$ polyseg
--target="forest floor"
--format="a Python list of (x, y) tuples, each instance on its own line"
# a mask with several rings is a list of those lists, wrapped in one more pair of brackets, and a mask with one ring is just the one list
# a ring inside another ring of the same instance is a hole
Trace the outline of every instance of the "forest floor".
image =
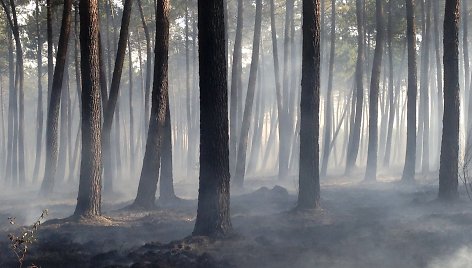
[[(295, 178), (282, 182), (267, 179), (249, 179), (246, 192), (232, 194), (231, 209), (234, 234), (223, 240), (213, 240), (201, 237), (190, 238), (196, 214), (196, 190), (181, 182), (176, 183), (176, 193), (187, 198), (171, 205), (158, 204), (158, 208), (152, 211), (134, 212), (119, 210), (130, 203), (128, 196), (124, 196), (113, 202), (104, 201), (103, 211), (106, 218), (102, 221), (81, 223), (52, 220), (40, 226), (37, 240), (30, 248), (23, 267), (34, 265), (41, 267), (266, 267), (426, 267), (430, 268), (449, 267), (472, 267), (472, 203), (464, 192), (460, 201), (453, 204), (443, 204), (436, 201), (437, 181), (423, 179), (413, 186), (399, 184), (394, 177), (382, 177), (380, 182), (368, 184), (343, 177), (325, 179), (322, 184), (322, 210), (302, 212), (291, 211), (296, 202)], [(48, 219), (65, 218), (73, 213), (75, 198), (74, 192), (54, 196), (47, 200), (37, 198), (37, 193), (28, 189), (24, 194), (3, 193), (0, 198), (0, 267), (19, 267), (15, 256), (9, 249), (8, 233), (18, 231), (18, 227), (9, 223), (8, 217), (15, 217), (18, 224), (32, 224), (46, 207), (49, 211)]]

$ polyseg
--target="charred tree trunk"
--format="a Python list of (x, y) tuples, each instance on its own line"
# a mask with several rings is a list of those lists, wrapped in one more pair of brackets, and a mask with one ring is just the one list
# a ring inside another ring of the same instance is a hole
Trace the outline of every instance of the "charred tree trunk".
[(242, 92), (238, 90), (241, 88), (240, 82), (241, 84), (242, 48), (242, 39), (243, 21), (244, 7), (243, 0), (238, 0), (238, 13), (236, 31), (233, 54), (231, 79), (230, 114), (230, 170), (232, 174), (235, 174), (236, 162), (238, 143), (238, 99), (242, 99)]
[(155, 206), (156, 191), (159, 174), (163, 133), (163, 128), (165, 125), (168, 96), (168, 60), (169, 38), (169, 13), (170, 7), (169, 0), (157, 0), (156, 26), (155, 59), (154, 80), (153, 85), (151, 114), (146, 147), (137, 195), (132, 206), (134, 208), (138, 208), (149, 209)]
[(37, 41), (37, 74), (38, 96), (37, 117), (36, 140), (36, 154), (34, 167), (33, 174), (33, 182), (36, 182), (38, 178), (39, 168), (41, 163), (42, 155), (43, 133), (43, 92), (41, 79), (42, 77), (42, 47), (43, 41), (41, 37), (40, 23), (39, 18), (39, 0), (36, 0), (35, 5), (36, 3), (35, 16), (36, 21)]
[[(385, 167), (389, 167), (390, 162), (392, 139), (393, 125), (395, 116), (394, 85), (394, 75), (393, 52), (392, 40), (393, 38), (393, 30), (392, 21), (393, 11), (392, 4), (393, 6), (392, 0), (389, 0), (388, 28), (387, 32), (388, 44), (388, 57), (389, 71), (388, 94), (389, 105), (387, 135), (385, 151), (383, 165)], [(401, 76), (397, 79), (401, 80)]]
[(109, 96), (106, 107), (104, 110), (103, 138), (104, 172), (104, 190), (109, 193), (113, 192), (113, 176), (111, 172), (112, 167), (111, 140), (112, 123), (114, 118), (115, 108), (117, 105), (119, 95), (119, 91), (125, 56), (128, 37), (129, 35), (129, 29), (132, 7), (132, 0), (125, 0), (123, 8), (123, 13), (116, 57), (110, 90)]
[(160, 161), (161, 165), (161, 171), (160, 192), (159, 201), (164, 202), (168, 202), (176, 199), (173, 182), (173, 169), (172, 138), (172, 134), (171, 119), (169, 103), (169, 97), (167, 94), (166, 103), (167, 103), (166, 108), (165, 121), (163, 129), (162, 148), (162, 152)]
[(234, 181), (234, 185), (238, 187), (243, 187), (244, 179), (246, 171), (246, 158), (249, 135), (250, 121), (251, 121), (254, 99), (259, 61), (259, 54), (261, 39), (262, 8), (262, 0), (256, 0), (256, 9), (252, 56), (251, 63), (248, 86), (242, 123), (237, 154), (237, 161)]
[(364, 93), (363, 72), (365, 61), (365, 50), (364, 46), (365, 42), (364, 23), (364, 7), (363, 0), (356, 0), (356, 11), (358, 35), (357, 38), (358, 43), (357, 54), (357, 59), (355, 75), (356, 85), (356, 94), (354, 115), (354, 120), (351, 127), (346, 158), (346, 167), (345, 174), (349, 175), (354, 167), (357, 159), (359, 149), (362, 118), (362, 112)]
[(325, 177), (327, 175), (327, 171), (331, 146), (330, 147), (332, 132), (332, 115), (333, 117), (332, 108), (333, 110), (332, 100), (333, 78), (334, 66), (336, 31), (335, 32), (336, 20), (336, 0), (331, 0), (331, 33), (330, 35), (331, 41), (329, 65), (328, 76), (328, 84), (326, 97), (325, 116), (324, 136), (323, 141), (323, 150), (321, 170), (321, 177)]
[(218, 236), (228, 234), (232, 228), (230, 218), (230, 182), (228, 136), (228, 110), (227, 69), (225, 49), (225, 33), (223, 0), (198, 0), (198, 25), (200, 85), (200, 169), (198, 205), (197, 214), (193, 235), (207, 235)]
[(80, 37), (81, 53), (82, 87), (82, 151), (80, 171), (80, 177), (78, 195), (76, 208), (74, 214), (75, 217), (93, 218), (101, 215), (101, 179), (102, 173), (101, 118), (100, 80), (99, 51), (99, 25), (98, 0), (81, 0), (79, 4), (80, 12)]
[(458, 164), (459, 142), (459, 134), (460, 100), (459, 95), (460, 91), (459, 82), (459, 64), (458, 60), (459, 52), (459, 33), (460, 4), (460, 0), (446, 0), (444, 20), (444, 37), (443, 41), (444, 47), (444, 54), (443, 58), (444, 66), (444, 105), (443, 130), (441, 148), (439, 176), (439, 192), (438, 196), (440, 200), (450, 200), (458, 198)]
[(303, 24), (302, 28), (303, 34), (302, 65), (302, 86), (300, 106), (300, 151), (299, 174), (299, 191), (297, 207), (302, 209), (309, 208), (317, 208), (320, 204), (319, 162), (319, 116), (320, 72), (320, 4), (319, 0), (303, 0)]
[(46, 161), (45, 172), (40, 191), (43, 196), (49, 195), (54, 189), (56, 171), (57, 167), (58, 153), (58, 125), (60, 105), (62, 87), (65, 67), (67, 56), (68, 42), (70, 34), (72, 0), (65, 0), (64, 3), (62, 24), (59, 39), (59, 44), (56, 59), (56, 64), (54, 72), (48, 111), (46, 134)]
[(373, 63), (370, 89), (369, 94), (369, 134), (368, 153), (366, 170), (365, 175), (365, 180), (371, 181), (376, 180), (378, 147), (378, 104), (379, 86), (383, 52), (384, 40), (383, 6), (382, 0), (376, 0), (376, 28), (377, 32), (376, 37), (376, 42)]

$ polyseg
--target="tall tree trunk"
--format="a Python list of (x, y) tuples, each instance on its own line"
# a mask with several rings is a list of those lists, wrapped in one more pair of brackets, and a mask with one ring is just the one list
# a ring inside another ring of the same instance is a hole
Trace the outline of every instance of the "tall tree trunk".
[[(145, 109), (144, 114), (145, 116), (144, 120), (144, 124), (145, 128), (149, 127), (148, 126), (149, 116), (149, 105), (150, 101), (149, 100), (151, 84), (152, 61), (151, 38), (147, 24), (144, 15), (141, 0), (137, 0), (139, 10), (145, 36), (146, 42), (146, 60), (145, 95)], [(144, 132), (145, 136), (147, 131), (147, 129), (146, 128)], [(147, 138), (144, 136), (144, 140)]]
[(105, 110), (104, 116), (103, 133), (103, 142), (104, 170), (104, 190), (109, 193), (113, 192), (113, 177), (111, 173), (112, 166), (111, 141), (111, 137), (112, 123), (114, 118), (115, 108), (117, 105), (119, 95), (119, 91), (124, 60), (125, 59), (126, 47), (129, 34), (129, 29), (132, 7), (132, 0), (125, 0), (123, 8), (123, 12), (119, 38), (117, 51), (113, 74), (112, 79), (109, 96)]
[(366, 180), (376, 180), (378, 147), (378, 106), (379, 84), (382, 62), (384, 39), (383, 7), (382, 0), (376, 0), (376, 28), (377, 32), (376, 37), (376, 42), (373, 63), (370, 89), (369, 94), (369, 134), (368, 153), (365, 177)]
[(68, 42), (70, 34), (72, 0), (64, 0), (63, 16), (59, 41), (59, 45), (56, 58), (56, 64), (54, 72), (48, 111), (46, 134), (46, 160), (45, 173), (41, 187), (41, 195), (46, 196), (50, 194), (54, 189), (56, 171), (57, 167), (58, 153), (58, 124), (62, 86), (66, 61), (67, 57)]
[(101, 189), (102, 163), (101, 158), (102, 154), (101, 137), (101, 105), (100, 90), (99, 41), (99, 25), (98, 0), (83, 0), (79, 2), (80, 14), (80, 32), (82, 84), (82, 150), (78, 196), (74, 216), (79, 217), (93, 218), (101, 215)]
[(288, 174), (289, 163), (290, 145), (290, 134), (291, 124), (289, 114), (289, 108), (290, 104), (289, 99), (289, 84), (290, 86), (289, 80), (290, 50), (290, 34), (293, 12), (294, 0), (286, 0), (286, 6), (284, 40), (284, 57), (283, 86), (283, 96), (282, 100), (284, 109), (283, 113), (279, 115), (279, 132), (279, 173), (278, 175), (279, 179), (285, 179)]
[(152, 96), (151, 117), (150, 117), (146, 147), (137, 195), (131, 207), (148, 209), (155, 207), (155, 198), (159, 174), (163, 133), (163, 129), (165, 125), (168, 94), (168, 60), (169, 38), (169, 13), (170, 7), (169, 0), (157, 0), (156, 26), (155, 63), (153, 89)]
[(47, 18), (47, 48), (48, 70), (48, 89), (47, 102), (48, 108), (50, 105), (50, 100), (52, 88), (54, 70), (53, 51), (53, 39), (52, 18), (52, 0), (46, 0)]
[(299, 181), (298, 208), (315, 208), (320, 206), (319, 162), (319, 131), (320, 77), (320, 0), (303, 0), (303, 23), (302, 27), (303, 35), (302, 64), (302, 85), (300, 107), (300, 151), (299, 174)]
[(331, 41), (328, 80), (328, 84), (326, 97), (325, 116), (324, 136), (323, 141), (323, 150), (321, 170), (321, 177), (325, 177), (327, 174), (327, 170), (331, 146), (330, 147), (332, 132), (332, 115), (333, 117), (332, 108), (333, 110), (332, 99), (333, 77), (334, 67), (336, 31), (336, 0), (331, 0), (331, 33), (330, 35)]
[(226, 235), (232, 228), (230, 218), (230, 184), (228, 134), (228, 108), (227, 69), (225, 49), (225, 33), (223, 0), (198, 0), (198, 24), (200, 87), (200, 171), (197, 215), (193, 235)]
[(172, 137), (172, 128), (170, 111), (169, 102), (169, 97), (167, 94), (166, 103), (167, 103), (166, 108), (165, 121), (163, 129), (162, 146), (162, 152), (160, 161), (161, 165), (161, 171), (160, 192), (159, 201), (164, 202), (168, 202), (176, 198), (173, 182), (173, 172)]
[(365, 42), (364, 23), (364, 7), (363, 0), (356, 0), (356, 11), (358, 35), (357, 38), (358, 44), (356, 69), (355, 73), (356, 87), (356, 91), (355, 110), (353, 111), (355, 115), (353, 123), (351, 127), (348, 145), (348, 151), (346, 157), (346, 167), (345, 174), (349, 175), (354, 167), (357, 159), (359, 149), (362, 118), (362, 111), (364, 94), (363, 71), (365, 60), (365, 50), (364, 46)]
[(459, 95), (460, 91), (459, 82), (459, 64), (458, 60), (459, 48), (459, 37), (460, 0), (446, 0), (444, 20), (444, 37), (443, 41), (444, 47), (444, 54), (443, 58), (444, 66), (444, 105), (443, 130), (441, 148), (439, 176), (439, 192), (438, 196), (440, 200), (450, 200), (458, 198), (458, 164), (459, 142), (459, 132), (460, 102)]
[(243, 119), (239, 139), (239, 143), (237, 153), (237, 161), (234, 182), (235, 186), (239, 187), (243, 186), (246, 169), (246, 158), (250, 124), (252, 114), (257, 75), (259, 62), (259, 54), (261, 39), (262, 11), (262, 0), (256, 0), (256, 10), (254, 31), (252, 57), (251, 63), (248, 86), (246, 97)]
[[(440, 24), (439, 19), (440, 15), (439, 6), (439, 1), (433, 1), (433, 10), (434, 32), (435, 55), (436, 63), (436, 77), (437, 83), (436, 83), (438, 107), (437, 112), (437, 128), (438, 126), (437, 143), (439, 149), (440, 147), (441, 139), (440, 132), (442, 125), (443, 101), (443, 78), (441, 58), (440, 45)], [(437, 159), (438, 163), (439, 157)]]
[(130, 144), (129, 142), (130, 152), (130, 174), (134, 176), (134, 165), (135, 161), (134, 148), (134, 139), (135, 141), (134, 132), (134, 126), (133, 105), (133, 78), (132, 57), (132, 50), (130, 41), (128, 38), (128, 58), (129, 64), (128, 62), (129, 68), (129, 119), (130, 117), (129, 126), (129, 130), (130, 134), (129, 138)]
[(36, 5), (35, 14), (36, 25), (37, 39), (37, 76), (38, 96), (37, 117), (36, 140), (36, 154), (34, 167), (33, 174), (33, 182), (36, 182), (38, 178), (39, 168), (41, 163), (42, 155), (43, 131), (43, 92), (41, 78), (42, 80), (42, 47), (43, 41), (41, 37), (40, 23), (39, 14), (39, 0), (34, 1)]
[(242, 47), (243, 16), (244, 12), (244, 7), (243, 0), (238, 0), (238, 13), (236, 29), (236, 34), (234, 44), (232, 64), (230, 100), (230, 157), (229, 155), (230, 163), (230, 170), (232, 174), (235, 174), (238, 140), (238, 99), (242, 99), (242, 93), (239, 89), (242, 87), (241, 85)]
[(429, 132), (429, 115), (430, 111), (429, 106), (430, 106), (429, 97), (429, 82), (430, 84), (429, 69), (430, 45), (431, 37), (431, 1), (426, 1), (425, 12), (425, 27), (423, 48), (424, 52), (423, 54), (424, 60), (422, 68), (421, 80), (420, 85), (421, 96), (423, 103), (423, 147), (422, 168), (422, 173), (428, 173), (429, 171), (430, 160), (429, 153), (430, 155)]
[(392, 137), (394, 119), (395, 115), (394, 98), (394, 73), (393, 54), (393, 50), (392, 43), (393, 35), (392, 18), (393, 14), (392, 0), (389, 0), (388, 9), (389, 9), (388, 14), (388, 28), (387, 32), (388, 52), (389, 75), (388, 82), (388, 98), (389, 102), (388, 123), (387, 131), (386, 144), (383, 165), (384, 167), (388, 167), (390, 162), (391, 143)]

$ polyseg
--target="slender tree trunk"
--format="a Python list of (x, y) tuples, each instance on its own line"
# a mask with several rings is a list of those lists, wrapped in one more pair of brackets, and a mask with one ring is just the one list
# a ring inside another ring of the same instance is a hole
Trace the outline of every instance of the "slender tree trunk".
[(365, 42), (364, 25), (364, 18), (363, 13), (364, 7), (363, 0), (356, 0), (356, 11), (358, 35), (357, 39), (358, 43), (356, 69), (355, 73), (356, 87), (356, 95), (354, 115), (355, 114), (353, 123), (351, 127), (346, 158), (346, 167), (345, 174), (349, 175), (354, 167), (357, 159), (359, 149), (362, 118), (362, 111), (364, 94), (363, 71), (365, 60), (365, 50), (364, 46)]
[(52, 0), (46, 0), (47, 16), (47, 44), (48, 72), (48, 91), (47, 100), (48, 108), (50, 105), (50, 100), (52, 88), (54, 70), (53, 51), (53, 39), (52, 18)]
[[(439, 5), (438, 1), (433, 1), (432, 8), (433, 8), (434, 36), (435, 55), (436, 63), (436, 87), (438, 107), (437, 112), (437, 122), (436, 120), (437, 127), (436, 144), (440, 149), (441, 137), (440, 131), (442, 127), (442, 122), (443, 100), (443, 92), (442, 94), (443, 86), (443, 78), (440, 47), (440, 39), (441, 31), (440, 33), (439, 10)], [(439, 166), (439, 153), (435, 162), (435, 166)], [(436, 151), (439, 152), (439, 150)]]
[(8, 55), (9, 83), (9, 102), (8, 123), (7, 127), (8, 131), (8, 140), (7, 144), (8, 148), (7, 150), (6, 171), (5, 178), (6, 176), (6, 181), (11, 183), (15, 179), (13, 176), (13, 163), (16, 156), (16, 147), (14, 147), (15, 132), (15, 120), (16, 116), (15, 115), (17, 111), (16, 92), (14, 86), (15, 75), (14, 72), (13, 44), (12, 36), (10, 27), (6, 27), (6, 30), (8, 38)]
[(430, 112), (429, 89), (430, 78), (429, 73), (430, 68), (429, 67), (430, 47), (431, 37), (431, 1), (426, 1), (425, 12), (425, 30), (423, 39), (424, 39), (423, 53), (424, 59), (422, 70), (420, 86), (421, 94), (423, 101), (423, 147), (422, 168), (422, 173), (428, 173), (429, 171), (430, 160), (429, 153), (430, 155), (429, 132), (429, 120), (430, 122), (429, 116)]
[(99, 25), (98, 0), (83, 0), (79, 2), (80, 14), (80, 32), (82, 83), (82, 150), (79, 187), (76, 209), (73, 216), (80, 217), (92, 218), (101, 215), (101, 186), (102, 164), (101, 158), (102, 154), (101, 137), (101, 109), (100, 90), (99, 41)]
[(209, 235), (216, 236), (228, 234), (232, 228), (230, 218), (230, 184), (228, 134), (228, 110), (227, 69), (225, 49), (225, 33), (223, 0), (198, 0), (199, 52), (200, 88), (200, 166), (199, 191), (197, 214), (193, 235)]
[(250, 123), (252, 115), (253, 106), (256, 83), (259, 61), (259, 53), (261, 40), (262, 6), (262, 0), (256, 0), (256, 9), (252, 56), (251, 63), (248, 86), (246, 97), (243, 119), (239, 138), (240, 138), (238, 147), (237, 156), (236, 172), (235, 173), (234, 183), (236, 187), (243, 187), (244, 179), (246, 171), (246, 157), (249, 134)]
[(130, 139), (129, 137), (130, 144), (129, 142), (130, 152), (130, 174), (134, 176), (134, 165), (135, 161), (134, 148), (134, 139), (135, 141), (134, 132), (134, 126), (133, 105), (133, 78), (132, 57), (132, 50), (129, 38), (128, 40), (128, 58), (129, 64), (128, 62), (129, 68), (129, 119), (130, 117), (129, 125)]
[(148, 135), (142, 169), (137, 194), (132, 207), (148, 209), (155, 207), (155, 198), (159, 174), (161, 155), (161, 151), (163, 136), (163, 129), (165, 125), (168, 96), (168, 60), (169, 38), (169, 11), (170, 7), (169, 0), (159, 0), (157, 4), (156, 23), (155, 60), (154, 78), (152, 97), (151, 115), (149, 125)]
[(58, 125), (60, 105), (62, 87), (65, 67), (67, 56), (68, 42), (70, 34), (72, 0), (64, 0), (63, 16), (59, 41), (60, 46), (58, 48), (56, 59), (56, 64), (54, 72), (48, 111), (46, 134), (46, 160), (45, 173), (41, 187), (41, 195), (45, 196), (50, 194), (54, 189), (56, 171), (57, 167), (58, 153)]
[(328, 80), (327, 94), (326, 96), (325, 119), (324, 133), (323, 144), (323, 152), (322, 159), (321, 172), (320, 176), (324, 178), (327, 174), (327, 171), (331, 146), (328, 145), (331, 143), (332, 119), (333, 114), (332, 111), (333, 107), (332, 102), (333, 79), (334, 65), (335, 52), (336, 28), (336, 0), (331, 0), (331, 33), (330, 35), (331, 41)]
[(280, 121), (279, 128), (279, 174), (278, 173), (279, 179), (285, 179), (288, 174), (289, 163), (290, 145), (290, 134), (291, 124), (289, 114), (289, 108), (290, 104), (289, 99), (289, 85), (290, 85), (288, 76), (289, 72), (290, 58), (290, 32), (293, 13), (294, 0), (287, 0), (286, 3), (285, 28), (284, 35), (284, 57), (283, 86), (283, 101), (284, 112), (278, 116)]
[(459, 38), (460, 0), (446, 0), (444, 20), (444, 37), (443, 41), (444, 47), (444, 54), (443, 58), (444, 66), (444, 105), (443, 130), (441, 148), (439, 176), (439, 192), (438, 196), (440, 200), (450, 200), (458, 198), (458, 164), (459, 142), (459, 133), (460, 101), (459, 96), (460, 92), (459, 81)]
[(369, 134), (368, 153), (365, 177), (366, 180), (376, 180), (378, 147), (378, 102), (380, 75), (382, 63), (384, 40), (383, 6), (382, 0), (376, 0), (376, 29), (377, 29), (375, 50), (374, 55), (370, 88), (369, 95)]
[(123, 12), (119, 38), (117, 51), (113, 74), (112, 79), (109, 96), (105, 110), (104, 116), (103, 133), (102, 141), (103, 145), (104, 167), (105, 172), (104, 175), (104, 190), (109, 193), (113, 192), (113, 177), (111, 173), (112, 166), (111, 141), (111, 130), (114, 117), (115, 109), (117, 105), (119, 95), (119, 91), (124, 60), (125, 59), (126, 47), (129, 34), (129, 29), (132, 7), (132, 0), (125, 0), (123, 8)]
[[(151, 39), (149, 31), (144, 15), (141, 0), (137, 0), (139, 10), (145, 36), (146, 42), (146, 66), (145, 95), (144, 124), (145, 128), (147, 128), (150, 115), (149, 116), (150, 90), (151, 86), (152, 58)], [(146, 135), (147, 129), (145, 129), (144, 134)], [(146, 139), (146, 136), (142, 138)]]
[(39, 169), (41, 162), (42, 157), (43, 129), (43, 92), (41, 78), (42, 80), (42, 47), (43, 41), (41, 37), (40, 23), (39, 18), (39, 0), (36, 0), (35, 18), (36, 22), (37, 42), (37, 74), (38, 96), (37, 117), (36, 140), (36, 154), (34, 167), (33, 174), (33, 182), (36, 182), (38, 178)]
[(242, 93), (239, 89), (242, 87), (241, 85), (242, 47), (242, 41), (243, 21), (244, 7), (243, 0), (238, 0), (238, 13), (236, 29), (236, 33), (234, 45), (232, 65), (231, 81), (230, 102), (230, 157), (229, 155), (230, 163), (230, 168), (231, 174), (235, 174), (238, 140), (238, 99), (242, 99)]
[(170, 111), (169, 102), (169, 97), (167, 94), (166, 103), (167, 103), (166, 108), (165, 121), (163, 129), (162, 146), (162, 152), (160, 161), (161, 163), (161, 173), (160, 190), (160, 194), (159, 201), (168, 202), (176, 198), (173, 182), (173, 170), (172, 137), (172, 128)]
[(303, 22), (302, 26), (303, 36), (302, 63), (302, 86), (300, 106), (300, 151), (299, 174), (299, 181), (298, 208), (315, 208), (320, 206), (319, 161), (319, 116), (320, 72), (320, 0), (303, 0)]

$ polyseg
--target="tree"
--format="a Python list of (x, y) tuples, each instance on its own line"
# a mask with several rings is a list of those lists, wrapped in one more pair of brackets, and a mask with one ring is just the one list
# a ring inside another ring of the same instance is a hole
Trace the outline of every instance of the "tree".
[(299, 191), (297, 207), (302, 209), (319, 207), (320, 203), (319, 161), (319, 102), (320, 86), (320, 0), (303, 0), (303, 24), (302, 28), (303, 36), (302, 59), (302, 83), (300, 107), (300, 151), (299, 174)]
[(377, 32), (376, 37), (376, 42), (373, 62), (370, 88), (369, 95), (369, 135), (368, 150), (367, 165), (365, 175), (365, 180), (376, 180), (378, 147), (378, 106), (379, 88), (384, 42), (383, 4), (381, 0), (376, 0), (376, 28)]
[[(37, 73), (38, 99), (37, 113), (36, 144), (36, 154), (33, 174), (38, 174), (41, 161), (42, 150), (43, 138), (43, 92), (41, 79), (42, 77), (42, 48), (43, 40), (41, 36), (39, 16), (39, 0), (36, 0), (35, 3), (36, 4), (35, 11), (36, 28), (37, 34), (37, 66), (38, 64)], [(37, 176), (33, 176), (33, 181), (37, 181)]]
[(129, 29), (132, 7), (132, 0), (125, 0), (123, 8), (123, 13), (116, 57), (110, 89), (109, 97), (104, 110), (103, 140), (104, 168), (105, 166), (104, 183), (104, 188), (106, 192), (113, 192), (113, 176), (111, 172), (112, 168), (111, 141), (110, 137), (115, 108), (117, 105), (121, 78), (126, 51), (127, 42), (129, 34)]
[(82, 119), (81, 123), (82, 133), (82, 151), (80, 171), (80, 177), (77, 203), (74, 214), (75, 217), (93, 218), (101, 215), (101, 179), (102, 173), (101, 118), (100, 78), (99, 53), (99, 25), (98, 0), (81, 0), (79, 4), (80, 20), (81, 71), (82, 85)]
[(334, 66), (335, 48), (336, 34), (336, 1), (332, 0), (331, 7), (331, 41), (330, 54), (328, 76), (328, 84), (326, 97), (325, 118), (325, 122), (323, 144), (323, 150), (321, 170), (321, 176), (324, 177), (326, 176), (330, 152), (330, 146), (332, 133), (332, 111), (333, 107), (332, 100), (333, 76)]
[(238, 12), (236, 30), (236, 34), (234, 44), (231, 75), (230, 110), (230, 169), (233, 175), (236, 167), (236, 162), (238, 142), (238, 138), (237, 134), (238, 130), (238, 98), (242, 98), (242, 91), (241, 93), (242, 85), (241, 79), (242, 67), (242, 39), (243, 21), (244, 7), (243, 0), (238, 0)]
[(355, 73), (356, 87), (356, 94), (354, 116), (354, 120), (351, 127), (346, 158), (346, 167), (345, 174), (349, 175), (355, 165), (359, 149), (362, 117), (362, 112), (364, 92), (363, 73), (365, 58), (364, 39), (365, 41), (364, 30), (364, 7), (363, 0), (356, 0), (356, 7), (357, 29), (358, 34), (357, 39), (358, 43), (357, 54), (357, 60)]
[(56, 61), (51, 89), (47, 118), (46, 139), (46, 159), (45, 174), (41, 186), (41, 195), (45, 196), (53, 192), (58, 159), (58, 125), (61, 95), (65, 67), (66, 63), (71, 24), (72, 10), (72, 0), (65, 0), (64, 4), (61, 27), (59, 39), (59, 44), (57, 52)]
[(246, 171), (246, 157), (249, 135), (250, 121), (251, 121), (254, 99), (259, 61), (259, 53), (261, 40), (262, 6), (262, 0), (256, 0), (256, 9), (252, 56), (251, 63), (248, 86), (242, 123), (237, 154), (237, 159), (235, 176), (235, 180), (233, 181), (237, 187), (243, 187), (244, 178)]
[(169, 11), (170, 7), (169, 0), (159, 0), (157, 3), (156, 18), (155, 61), (151, 111), (146, 147), (137, 195), (131, 208), (138, 208), (149, 209), (155, 207), (155, 198), (159, 173), (161, 156), (163, 133), (166, 117), (168, 94), (168, 61), (169, 39)]
[(415, 16), (414, 12), (415, 8), (415, 0), (406, 0), (406, 8), (407, 28), (406, 37), (407, 35), (408, 65), (408, 77), (407, 100), (407, 140), (405, 162), (401, 181), (409, 182), (414, 180), (415, 173), (416, 151), (416, 109), (417, 87), (417, 72), (416, 49), (416, 35)]
[(200, 91), (200, 154), (199, 189), (197, 215), (193, 235), (227, 235), (232, 229), (230, 218), (230, 185), (228, 135), (227, 70), (225, 47), (224, 7), (223, 0), (198, 0), (198, 23)]
[(460, 99), (459, 94), (460, 90), (459, 81), (459, 64), (458, 60), (459, 50), (459, 24), (460, 14), (459, 10), (460, 0), (446, 0), (444, 20), (444, 37), (443, 41), (444, 47), (444, 54), (443, 58), (444, 68), (444, 103), (443, 126), (440, 161), (439, 178), (439, 191), (438, 196), (440, 200), (452, 200), (458, 198), (458, 165), (459, 143), (459, 137)]

